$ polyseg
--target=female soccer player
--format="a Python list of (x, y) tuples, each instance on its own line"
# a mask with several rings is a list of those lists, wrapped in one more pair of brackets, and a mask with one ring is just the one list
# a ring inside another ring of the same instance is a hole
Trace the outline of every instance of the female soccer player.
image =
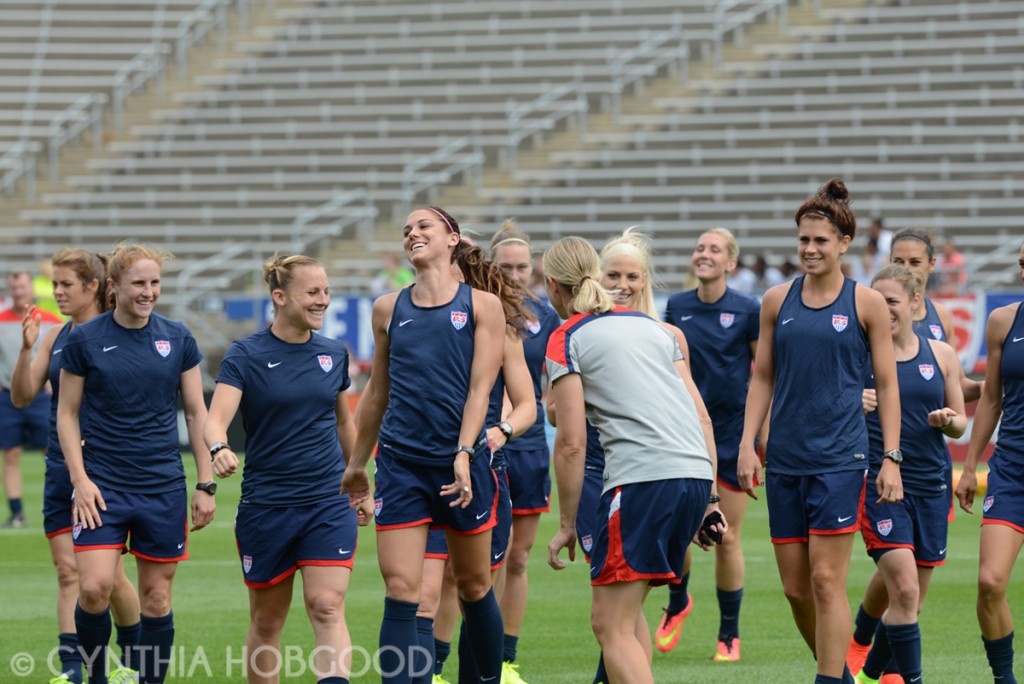
[[(524, 298), (524, 306), (534, 317), (522, 333), (522, 345), (532, 383), (536, 407), (536, 420), (524, 433), (505, 443), (508, 436), (500, 430), (500, 424), (488, 419), (488, 434), (504, 452), (512, 504), (512, 534), (506, 562), (499, 571), (498, 586), (502, 585), (500, 574), (504, 572), (503, 588), (499, 597), (504, 625), (503, 676), (505, 684), (519, 684), (524, 681), (518, 674), (516, 661), (518, 639), (527, 604), (528, 588), (527, 564), (536, 536), (541, 513), (550, 510), (550, 454), (548, 449), (541, 398), (545, 388), (543, 383), (544, 357), (548, 340), (561, 321), (551, 307), (530, 297)], [(505, 221), (490, 241), (490, 256), (506, 274), (527, 289), (533, 275), (532, 247), (529, 236), (510, 219)]]
[(138, 658), (140, 682), (164, 682), (175, 635), (170, 591), (178, 561), (187, 559), (188, 525), (184, 471), (179, 450), (177, 400), (181, 394), (189, 439), (195, 456), (198, 484), (192, 500), (192, 532), (207, 526), (213, 518), (215, 508), (210, 465), (201, 436), (206, 417), (199, 363), (202, 357), (190, 332), (180, 323), (166, 319), (153, 311), (160, 294), (162, 263), (171, 256), (157, 248), (122, 243), (109, 258), (107, 286), (113, 293), (115, 308), (73, 329), (62, 347), (57, 424), (60, 443), (74, 488), (74, 538), (79, 577), (79, 599), (74, 616), (82, 652), (98, 656), (87, 666), (93, 681), (105, 682), (106, 645), (112, 628), (108, 606), (120, 554), (131, 536), (130, 552), (136, 556), (141, 613)]
[[(78, 600), (78, 574), (72, 542), (72, 486), (57, 434), (56, 417), (59, 393), (60, 354), (71, 330), (97, 316), (107, 309), (105, 264), (100, 257), (86, 250), (64, 248), (55, 253), (52, 260), (54, 296), (62, 314), (71, 319), (67, 324), (50, 329), (43, 338), (34, 359), (31, 352), (39, 338), (41, 318), (33, 308), (26, 312), (22, 322), (23, 344), (13, 372), (11, 388), (13, 405), (20, 408), (29, 405), (49, 380), (52, 391), (50, 429), (45, 458), (44, 512), (44, 531), (49, 541), (51, 556), (57, 569), (58, 589), (57, 611), (60, 643), (61, 675), (52, 680), (57, 684), (82, 681), (82, 658), (75, 629), (75, 606)], [(117, 634), (116, 640), (122, 651), (122, 667), (111, 672), (110, 678), (114, 683), (136, 674), (131, 647), (137, 643), (140, 628), (138, 595), (125, 574), (123, 560), (119, 559), (111, 594), (111, 602)]]
[[(654, 682), (650, 664), (636, 627), (648, 587), (680, 580), (685, 546), (694, 538), (706, 516), (717, 512), (717, 498), (712, 496), (714, 484), (714, 451), (712, 427), (674, 336), (658, 322), (645, 314), (615, 306), (600, 283), (600, 261), (594, 249), (582, 238), (561, 239), (545, 253), (543, 264), (549, 297), (556, 312), (569, 319), (550, 339), (547, 355), (549, 376), (552, 380), (558, 426), (554, 458), (559, 491), (560, 529), (548, 546), (549, 564), (556, 569), (564, 568), (558, 552), (568, 546), (570, 559), (575, 557), (575, 521), (584, 472), (587, 413), (597, 429), (606, 452), (605, 490), (600, 501), (597, 532), (590, 555), (593, 592), (592, 622), (611, 681)], [(714, 535), (724, 532), (727, 524), (707, 517), (706, 526)]]
[(902, 414), (900, 450), (905, 454), (900, 470), (905, 497), (899, 504), (879, 504), (874, 480), (882, 463), (882, 434), (878, 412), (867, 409), (873, 404), (874, 382), (868, 377), (865, 401), (869, 439), (869, 463), (861, 531), (888, 594), (893, 597), (877, 628), (877, 637), (857, 677), (860, 682), (877, 682), (892, 659), (905, 681), (916, 682), (922, 677), (921, 644), (917, 616), (923, 604), (934, 567), (944, 564), (950, 505), (947, 477), (951, 462), (943, 437), (959, 438), (967, 428), (963, 397), (958, 383), (959, 361), (951, 346), (915, 331), (912, 322), (922, 300), (917, 278), (904, 266), (892, 264), (877, 272), (871, 287), (883, 295), (890, 313)]
[[(713, 228), (700, 236), (691, 258), (692, 267), (699, 284), (695, 289), (673, 295), (668, 301), (665, 320), (681, 328), (690, 342), (691, 372), (709, 413), (714, 429), (718, 462), (717, 474), (722, 508), (729, 523), (729, 530), (716, 548), (716, 582), (720, 619), (715, 661), (726, 662), (740, 660), (739, 615), (743, 595), (744, 559), (740, 541), (740, 533), (748, 498), (739, 486), (736, 469), (747, 384), (758, 338), (760, 305), (754, 298), (738, 293), (727, 286), (727, 275), (735, 268), (739, 255), (739, 247), (732, 233), (724, 228)], [(686, 591), (692, 554), (688, 551), (682, 584), (669, 586), (669, 604), (655, 635), (655, 645), (664, 653), (677, 645), (686, 618), (692, 608), (692, 600)]]
[(771, 419), (767, 449), (769, 526), (780, 574), (798, 629), (818, 661), (816, 684), (837, 684), (849, 676), (844, 663), (851, 632), (846, 582), (867, 462), (868, 440), (861, 406), (864, 372), (870, 358), (875, 377), (885, 453), (876, 484), (881, 502), (897, 502), (903, 498), (899, 474), (899, 400), (888, 311), (880, 294), (842, 275), (841, 260), (855, 234), (856, 222), (844, 183), (834, 178), (800, 206), (795, 216), (799, 237), (798, 253), (806, 275), (768, 290), (762, 302), (758, 352), (748, 395), (738, 463), (738, 483), (753, 498), (755, 483), (761, 481), (762, 467), (755, 450), (755, 440), (771, 404)]
[[(370, 496), (366, 464), (378, 442), (374, 499), (378, 544), (378, 560), (386, 587), (384, 615), (380, 632), (381, 662), (384, 682), (411, 682), (410, 650), (419, 640), (416, 622), (428, 525), (445, 526), (450, 557), (475, 661), (482, 680), (501, 677), (503, 623), (490, 581), (491, 528), (495, 526), (496, 478), (491, 469), (484, 423), (489, 395), (501, 363), (506, 316), (500, 298), (457, 281), (450, 264), (480, 249), (462, 243), (458, 223), (441, 208), (429, 207), (411, 212), (402, 233), (405, 252), (416, 272), (415, 285), (381, 297), (374, 304), (372, 319), (375, 345), (371, 384), (362, 397), (356, 450), (342, 481), (353, 506)], [(422, 645), (429, 650), (433, 641)]]
[(342, 342), (317, 335), (330, 302), (328, 276), (320, 263), (307, 256), (282, 254), (265, 263), (263, 270), (275, 311), (273, 325), (231, 345), (221, 365), (205, 431), (215, 475), (224, 479), (237, 471), (239, 460), (227, 441), (227, 427), (240, 408), (247, 437), (241, 500), (235, 522), (235, 535), (250, 600), (250, 625), (246, 640), (249, 683), (277, 683), (280, 674), (275, 671), (282, 630), (290, 609), (295, 570), (302, 571), (304, 601), (316, 640), (314, 670), (320, 684), (347, 684), (350, 671), (351, 643), (345, 619), (344, 603), (357, 545), (357, 516), (339, 491), (346, 460), (354, 451), (355, 429), (348, 408), (348, 354)]
[[(987, 493), (984, 500), (980, 544), (977, 613), (987, 657), (995, 679), (1002, 684), (1014, 684), (1013, 661), (1013, 622), (1006, 596), (1006, 591), (1012, 570), (1024, 541), (1024, 400), (1024, 327), (1024, 309), (1019, 302), (995, 309), (990, 315), (985, 333), (988, 353), (985, 383), (974, 420), (968, 452), (956, 491), (961, 508), (971, 514), (977, 487), (977, 464), (998, 423), (999, 431), (996, 449), (989, 462)], [(1018, 259), (1019, 276), (1024, 282), (1024, 245)]]

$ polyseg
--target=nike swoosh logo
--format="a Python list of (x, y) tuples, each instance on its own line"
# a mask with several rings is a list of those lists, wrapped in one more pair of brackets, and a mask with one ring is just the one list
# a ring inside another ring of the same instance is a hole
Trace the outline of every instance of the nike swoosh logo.
[(782, 321), (782, 325), (785, 325), (794, 320), (795, 319), (791, 317)]
[(283, 362), (269, 363), (268, 361), (267, 367), (270, 368), (274, 368), (282, 363)]
[(103, 352), (108, 352), (118, 347), (118, 345), (113, 345), (115, 346), (107, 347), (103, 347)]
[(340, 547), (339, 546), (338, 552), (341, 556), (342, 555), (349, 553), (349, 550), (346, 550)]
[(689, 316), (681, 316), (680, 319), (681, 321), (685, 321), (690, 320), (693, 316), (691, 315)]
[(943, 547), (943, 548), (939, 550), (939, 555), (944, 555), (946, 552), (946, 547)]
[(496, 561), (500, 560), (503, 556), (504, 555), (504, 551), (502, 552), (494, 555), (493, 559)]
[(480, 679), (481, 682), (494, 681), (498, 677), (495, 675), (496, 676), (486, 677), (481, 676)]
[(63, 351), (62, 347), (61, 349), (54, 350), (51, 352), (51, 356), (54, 356), (62, 352)]
[(409, 319), (399, 323), (399, 327), (402, 327), (408, 323), (412, 322), (413, 319)]
[(1015, 343), (1020, 341), (1023, 340), (1024, 340), (1024, 337), (1014, 337), (1012, 341)]
[(850, 516), (836, 518), (839, 523), (843, 523), (849, 520), (854, 516), (850, 515)]
[(485, 511), (485, 512), (475, 517), (476, 520), (479, 520), (486, 516), (490, 514), (490, 511)]
[(177, 546), (177, 547), (179, 550), (183, 549), (184, 543), (179, 543)]

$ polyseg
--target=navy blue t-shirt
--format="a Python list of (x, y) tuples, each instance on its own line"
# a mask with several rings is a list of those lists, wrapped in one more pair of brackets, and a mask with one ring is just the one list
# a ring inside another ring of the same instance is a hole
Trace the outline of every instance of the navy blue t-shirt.
[[(904, 490), (911, 495), (930, 495), (941, 494), (947, 490), (947, 472), (950, 467), (950, 460), (942, 431), (928, 424), (928, 414), (945, 406), (945, 379), (926, 336), (919, 334), (920, 349), (913, 359), (897, 362), (897, 374), (901, 407), (900, 449), (904, 457), (900, 470)], [(866, 417), (870, 448), (869, 461), (869, 477), (875, 478), (881, 465), (884, 451), (880, 418), (877, 410), (868, 413)], [(873, 374), (868, 366), (865, 387), (870, 389), (875, 387)]]
[(85, 378), (84, 395), (87, 399), (80, 414), (84, 466), (91, 480), (112, 489), (148, 493), (172, 491), (182, 487), (185, 479), (179, 446), (177, 401), (182, 374), (198, 365), (202, 357), (190, 332), (182, 323), (152, 313), (146, 326), (138, 329), (124, 328), (115, 321), (112, 312), (107, 312), (71, 330), (60, 356), (61, 369)]
[(675, 294), (668, 300), (665, 321), (681, 329), (686, 337), (690, 354), (690, 370), (712, 421), (716, 443), (728, 441), (735, 435), (742, 432), (745, 403), (752, 359), (750, 344), (759, 338), (760, 306), (758, 300), (727, 288), (725, 294), (714, 303), (705, 303), (698, 298), (696, 289)]
[[(48, 367), (48, 379), (50, 383), (52, 392), (50, 410), (50, 425), (45, 458), (54, 465), (65, 466), (63, 451), (60, 446), (56, 423), (59, 394), (60, 356), (63, 352), (63, 347), (74, 325), (70, 320), (59, 331), (53, 342), (51, 349)], [(86, 399), (83, 394), (82, 408), (79, 412), (84, 414)]]
[[(388, 403), (379, 434), (379, 444), (400, 459), (430, 465), (451, 465), (457, 447), (469, 385), (474, 349), (475, 322), (472, 301), (472, 288), (462, 282), (451, 302), (433, 307), (419, 307), (411, 301), (411, 286), (399, 292), (388, 328), (390, 343), (389, 377), (390, 385)], [(486, 439), (482, 425), (474, 445)]]
[(246, 442), (241, 501), (243, 505), (278, 507), (310, 504), (337, 498), (344, 469), (344, 456), (339, 440), (336, 409), (337, 395), (350, 386), (348, 353), (342, 342), (313, 334), (307, 342), (294, 344), (282, 341), (268, 328), (231, 344), (222, 364), (216, 381), (242, 390), (240, 409), (247, 438)]
[(773, 472), (791, 475), (807, 475), (867, 468), (868, 441), (862, 401), (866, 365), (869, 361), (868, 343), (857, 314), (855, 293), (856, 282), (847, 277), (840, 293), (832, 303), (820, 308), (810, 308), (802, 302), (801, 294), (805, 276), (800, 276), (793, 282), (779, 311), (774, 332), (775, 383), (766, 460)]
[(522, 335), (525, 360), (532, 379), (537, 406), (537, 420), (527, 431), (511, 440), (506, 448), (516, 451), (534, 451), (547, 448), (547, 442), (545, 426), (545, 411), (542, 401), (542, 396), (544, 391), (543, 376), (545, 365), (545, 357), (549, 336), (563, 323), (558, 315), (547, 303), (525, 300), (524, 305), (532, 309), (537, 318), (536, 322), (530, 323)]

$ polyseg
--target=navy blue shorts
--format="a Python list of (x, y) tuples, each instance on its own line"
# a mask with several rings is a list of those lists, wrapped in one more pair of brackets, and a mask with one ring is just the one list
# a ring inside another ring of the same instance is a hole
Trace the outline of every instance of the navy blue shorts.
[(10, 392), (7, 388), (0, 390), (0, 449), (7, 450), (22, 446), (33, 449), (46, 450), (49, 432), (49, 422), (51, 407), (51, 396), (46, 392), (40, 392), (29, 406), (22, 409), (17, 408), (13, 405)]
[(327, 501), (288, 508), (273, 507), (240, 506), (235, 521), (235, 533), (245, 584), (251, 588), (265, 588), (281, 582), (303, 566), (338, 566), (352, 568), (357, 545), (357, 521), (355, 509), (350, 508), (347, 495)]
[(702, 523), (711, 489), (711, 481), (682, 478), (620, 485), (602, 495), (598, 509), (597, 524), (591, 559), (591, 585), (596, 586), (622, 582), (646, 581), (653, 586), (680, 582), (687, 548)]
[(737, 471), (739, 444), (741, 437), (741, 433), (736, 433), (720, 441), (716, 441), (717, 467), (717, 481), (727, 489), (737, 492), (744, 492), (739, 484)]
[[(498, 483), (498, 497), (497, 522), (492, 530), (491, 547), (491, 570), (498, 570), (504, 561), (512, 526), (512, 515), (511, 502), (508, 492), (508, 480), (503, 467), (495, 471)], [(425, 558), (429, 558), (447, 560), (449, 556), (447, 540), (444, 529), (432, 526), (428, 533)]]
[(898, 548), (907, 548), (913, 551), (917, 565), (928, 567), (943, 565), (946, 561), (947, 536), (952, 502), (951, 496), (944, 493), (922, 496), (905, 493), (902, 501), (898, 503), (876, 503), (878, 496), (873, 476), (869, 475), (866, 480), (861, 529), (868, 554), (877, 562), (885, 552)]
[(808, 475), (786, 475), (772, 472), (769, 466), (766, 477), (766, 487), (770, 534), (773, 544), (808, 543), (810, 534), (828, 535), (853, 533), (859, 529), (861, 505), (864, 491), (865, 469)]
[(173, 491), (155, 494), (118, 491), (100, 487), (107, 509), (100, 512), (103, 525), (92, 530), (80, 524), (74, 524), (72, 532), (75, 552), (99, 549), (128, 549), (135, 557), (158, 562), (176, 562), (188, 559), (187, 543), (188, 529), (188, 500), (186, 488), (182, 487)]
[(983, 502), (983, 524), (1000, 524), (1008, 526), (1024, 534), (1024, 464), (1006, 459), (1005, 451), (999, 449), (998, 444), (996, 450), (990, 459), (986, 495)]
[(530, 515), (550, 511), (551, 480), (550, 475), (550, 454), (546, 447), (535, 450), (512, 450), (507, 447), (503, 449), (507, 466), (513, 515)]
[(74, 489), (70, 479), (70, 474), (64, 463), (47, 458), (45, 462), (44, 496), (43, 503), (44, 532), (47, 538), (52, 538), (61, 534), (70, 533), (73, 525), (72, 510), (72, 502)]
[(449, 506), (457, 497), (441, 497), (441, 487), (455, 481), (451, 465), (430, 466), (399, 460), (385, 448), (380, 448), (376, 460), (374, 504), (377, 531), (429, 524), (433, 526), (447, 528), (459, 534), (474, 534), (493, 528), (497, 521), (497, 479), (490, 465), (490, 451), (485, 443), (478, 447), (470, 466), (473, 498), (466, 508)]
[(584, 478), (579, 500), (575, 526), (578, 542), (587, 561), (591, 560), (591, 553), (596, 532), (598, 508), (603, 488), (603, 471), (588, 469), (584, 471)]

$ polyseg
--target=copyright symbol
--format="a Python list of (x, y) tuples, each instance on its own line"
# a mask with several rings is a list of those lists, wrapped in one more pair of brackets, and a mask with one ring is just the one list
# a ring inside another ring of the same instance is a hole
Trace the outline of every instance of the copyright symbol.
[(34, 659), (31, 654), (24, 652), (18, 652), (10, 659), (10, 668), (13, 674), (20, 677), (25, 677), (29, 675), (33, 672), (35, 665)]

